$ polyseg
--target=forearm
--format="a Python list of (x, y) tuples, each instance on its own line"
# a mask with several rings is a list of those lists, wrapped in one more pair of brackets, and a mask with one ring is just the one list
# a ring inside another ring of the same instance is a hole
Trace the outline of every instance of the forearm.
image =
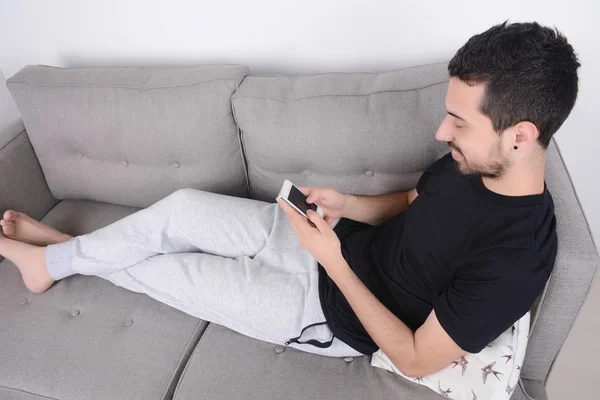
[(338, 262), (345, 264), (340, 268), (336, 268), (337, 272), (332, 278), (343, 294), (366, 330), (374, 341), (390, 359), (398, 369), (408, 376), (415, 376), (416, 354), (414, 332), (409, 328), (380, 302), (360, 280), (343, 259)]
[(365, 223), (371, 225), (377, 225), (386, 221), (395, 215), (407, 209), (409, 205), (409, 200), (408, 196), (409, 192), (395, 192), (374, 196), (365, 196), (350, 194), (345, 194), (345, 203), (343, 217), (349, 219)]

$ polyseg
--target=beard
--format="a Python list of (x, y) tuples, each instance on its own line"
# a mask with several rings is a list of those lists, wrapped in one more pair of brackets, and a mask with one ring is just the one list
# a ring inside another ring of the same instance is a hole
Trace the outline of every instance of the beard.
[(462, 158), (458, 160), (454, 160), (455, 166), (460, 175), (466, 176), (487, 177), (485, 178), (497, 179), (503, 176), (510, 165), (509, 160), (501, 155), (500, 151), (500, 147), (496, 148), (496, 151), (488, 157), (491, 161), (484, 163), (468, 162), (461, 150), (451, 144), (449, 144), (451, 148), (455, 150), (461, 154)]

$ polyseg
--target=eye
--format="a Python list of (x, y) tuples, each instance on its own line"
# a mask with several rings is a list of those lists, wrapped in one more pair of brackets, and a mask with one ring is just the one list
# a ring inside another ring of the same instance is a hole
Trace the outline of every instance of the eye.
[(460, 129), (464, 127), (461, 125), (456, 125), (455, 123), (455, 127), (458, 129)]

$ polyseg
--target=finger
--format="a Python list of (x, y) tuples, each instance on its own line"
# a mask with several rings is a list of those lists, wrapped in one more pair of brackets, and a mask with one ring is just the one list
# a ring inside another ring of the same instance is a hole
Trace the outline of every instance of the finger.
[(311, 195), (312, 189), (308, 187), (299, 187), (299, 188), (307, 197), (306, 202), (309, 203), (313, 203), (315, 200), (315, 194)]
[(277, 203), (278, 203), (285, 213), (289, 215), (289, 210), (290, 212), (291, 208), (285, 201), (282, 201), (278, 196), (276, 199)]
[(302, 222), (301, 219), (306, 219), (301, 215), (287, 203), (278, 198), (276, 199), (290, 220), (291, 223), (293, 221), (296, 225)]
[(290, 215), (289, 221), (292, 229), (296, 235), (299, 241), (302, 242), (302, 237), (304, 237), (307, 228), (308, 220), (299, 214), (294, 210), (293, 212), (298, 215)]
[(309, 210), (307, 215), (308, 215), (310, 221), (314, 223), (319, 231), (323, 231), (325, 225), (327, 224), (320, 215), (316, 212), (312, 210)]
[(292, 214), (291, 212), (293, 211), (289, 205), (285, 202), (278, 198), (277, 201), (279, 205), (283, 211), (290, 219), (292, 218)]

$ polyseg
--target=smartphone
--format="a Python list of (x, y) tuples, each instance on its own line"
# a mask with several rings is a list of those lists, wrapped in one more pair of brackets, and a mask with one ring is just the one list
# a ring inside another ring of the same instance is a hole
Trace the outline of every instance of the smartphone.
[(308, 219), (307, 213), (309, 209), (311, 209), (316, 212), (322, 217), (323, 213), (322, 209), (314, 203), (310, 204), (306, 202), (307, 196), (290, 181), (286, 179), (283, 184), (278, 196), (282, 200), (284, 201), (306, 218)]

